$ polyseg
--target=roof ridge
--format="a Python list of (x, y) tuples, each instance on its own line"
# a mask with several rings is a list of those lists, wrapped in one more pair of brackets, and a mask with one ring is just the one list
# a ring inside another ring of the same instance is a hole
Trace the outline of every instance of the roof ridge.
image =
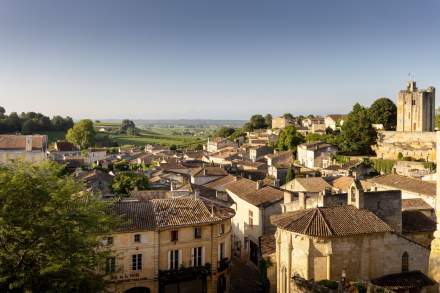
[(329, 232), (332, 236), (335, 234), (331, 228), (329, 224), (328, 224), (323, 212), (322, 212), (320, 208), (319, 207), (317, 208), (316, 209), (321, 217), (325, 225), (325, 226)]
[(311, 214), (309, 213), (313, 213), (313, 214), (306, 225), (303, 231), (304, 234), (307, 234), (307, 230), (308, 230), (312, 222), (315, 217), (316, 213), (316, 209), (311, 209), (313, 210), (308, 210), (310, 211), (304, 210), (306, 211), (302, 216), (295, 220), (297, 221), (301, 219), (305, 216)]

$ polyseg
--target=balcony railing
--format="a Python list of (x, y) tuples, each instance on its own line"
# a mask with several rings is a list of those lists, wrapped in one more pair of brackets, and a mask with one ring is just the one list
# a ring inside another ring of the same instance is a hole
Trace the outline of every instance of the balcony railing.
[(218, 272), (222, 272), (229, 268), (230, 264), (230, 260), (228, 258), (224, 258), (222, 259), (218, 262), (218, 266), (217, 270)]
[(177, 269), (163, 270), (159, 270), (159, 283), (164, 284), (174, 283), (192, 280), (201, 279), (210, 275), (211, 273), (211, 264), (208, 263), (203, 266), (189, 267), (184, 267)]

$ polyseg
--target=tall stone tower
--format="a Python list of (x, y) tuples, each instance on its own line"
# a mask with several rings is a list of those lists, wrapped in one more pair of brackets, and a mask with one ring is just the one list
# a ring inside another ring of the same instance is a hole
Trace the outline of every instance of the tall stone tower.
[(434, 87), (430, 87), (425, 90), (418, 90), (415, 81), (409, 81), (406, 90), (401, 90), (398, 95), (397, 102), (397, 131), (415, 132), (430, 131), (434, 131), (435, 125), (435, 91)]
[[(429, 265), (429, 276), (437, 282), (440, 283), (440, 168), (437, 167), (436, 176), (436, 181), (437, 185), (436, 190), (435, 210), (437, 222), (437, 227), (434, 233), (434, 238), (431, 244), (431, 249)], [(437, 147), (440, 147), (440, 131), (437, 131), (436, 134)], [(437, 166), (439, 166), (440, 162), (440, 152), (438, 149), (436, 153), (437, 159)]]

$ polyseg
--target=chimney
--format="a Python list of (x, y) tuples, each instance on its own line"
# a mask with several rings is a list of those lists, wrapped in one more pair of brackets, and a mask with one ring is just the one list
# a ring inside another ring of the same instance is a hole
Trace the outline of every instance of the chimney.
[(364, 207), (364, 191), (362, 186), (359, 180), (355, 179), (352, 183), (349, 190), (348, 195), (348, 204), (354, 206), (359, 209), (363, 209)]
[(32, 146), (33, 142), (32, 139), (32, 135), (27, 135), (25, 138), (26, 142), (25, 140), (25, 151), (29, 152), (32, 151)]
[(298, 208), (301, 209), (306, 209), (306, 197), (305, 192), (299, 192), (298, 195), (299, 193), (298, 202)]
[(411, 80), (412, 81), (408, 81), (408, 85), (407, 87), (408, 91), (413, 92), (417, 90), (416, 83), (415, 81)]
[(263, 186), (263, 180), (257, 180), (256, 183), (256, 189), (258, 190), (262, 188)]

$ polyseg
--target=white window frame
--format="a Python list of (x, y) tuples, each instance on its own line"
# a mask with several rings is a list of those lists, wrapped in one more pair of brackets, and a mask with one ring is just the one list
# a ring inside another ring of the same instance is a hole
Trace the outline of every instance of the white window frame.
[(192, 267), (203, 266), (205, 263), (205, 248), (203, 247), (193, 247), (195, 248), (191, 248), (191, 265)]
[[(178, 269), (181, 267), (182, 261), (182, 250), (169, 250), (168, 253), (168, 268), (169, 270), (174, 269)], [(177, 260), (176, 258), (177, 256)]]

